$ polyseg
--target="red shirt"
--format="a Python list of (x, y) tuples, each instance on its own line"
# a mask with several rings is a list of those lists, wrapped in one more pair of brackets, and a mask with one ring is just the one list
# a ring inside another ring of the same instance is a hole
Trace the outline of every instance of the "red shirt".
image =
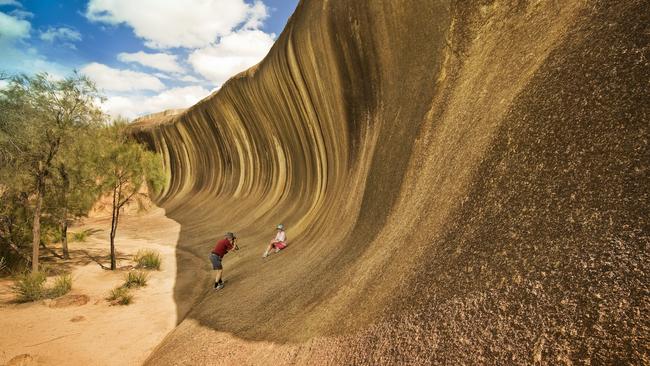
[(223, 257), (228, 251), (233, 249), (235, 247), (234, 246), (228, 239), (224, 238), (224, 239), (218, 241), (212, 252), (220, 257)]

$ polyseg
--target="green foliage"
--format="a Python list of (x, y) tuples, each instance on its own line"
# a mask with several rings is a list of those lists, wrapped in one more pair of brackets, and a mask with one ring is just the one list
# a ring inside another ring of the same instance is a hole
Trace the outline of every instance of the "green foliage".
[(62, 234), (56, 222), (56, 221), (51, 220), (51, 217), (45, 217), (41, 219), (42, 226), (41, 231), (42, 241), (45, 243), (56, 243), (62, 241)]
[(137, 263), (137, 267), (140, 268), (160, 270), (161, 265), (162, 261), (161, 255), (156, 251), (147, 249), (145, 250), (139, 250), (136, 254), (133, 259)]
[(47, 275), (48, 270), (42, 267), (41, 270), (34, 272), (25, 272), (17, 276), (12, 287), (13, 292), (15, 293), (19, 302), (28, 302), (48, 298), (54, 298), (62, 296), (69, 292), (72, 287), (72, 278), (70, 274), (64, 274), (60, 275), (55, 278), (53, 286), (49, 289), (46, 285)]
[(129, 288), (121, 286), (115, 288), (111, 290), (106, 300), (114, 304), (125, 305), (129, 305), (132, 301), (133, 295), (129, 293)]
[[(31, 223), (33, 214), (28, 202), (28, 194), (21, 191), (20, 186), (3, 185), (3, 180), (0, 180), (0, 255), (5, 258), (7, 267), (14, 269), (27, 265), (28, 261), (27, 253), (29, 248), (23, 249), (23, 244), (31, 242)], [(0, 173), (5, 169), (0, 169)]]
[(103, 186), (106, 191), (112, 193), (112, 216), (110, 237), (111, 253), (111, 270), (116, 268), (114, 240), (119, 222), (120, 212), (126, 204), (134, 201), (141, 204), (142, 200), (147, 197), (149, 192), (158, 193), (164, 184), (164, 176), (162, 172), (162, 162), (159, 156), (145, 149), (143, 145), (133, 141), (125, 131), (126, 126), (123, 121), (116, 121), (111, 128), (107, 129), (107, 138), (115, 143), (107, 144), (108, 148), (106, 152), (105, 164), (105, 173), (103, 177)]
[(148, 188), (151, 193), (159, 193), (164, 183), (164, 176), (162, 166), (162, 161), (159, 155), (147, 150), (143, 145), (131, 139), (126, 131), (127, 124), (122, 120), (116, 120), (113, 125), (106, 129), (105, 138), (111, 143), (105, 144), (108, 148), (103, 159), (105, 171), (103, 183), (105, 191), (117, 190), (118, 195), (116, 203), (120, 208), (132, 199), (144, 196), (143, 188)]
[[(141, 202), (149, 192), (158, 193), (164, 183), (161, 158), (130, 138), (126, 121), (120, 119), (111, 125), (106, 125), (106, 117), (95, 103), (103, 99), (89, 78), (76, 74), (62, 80), (55, 80), (46, 74), (31, 76), (20, 75), (11, 79), (6, 87), (0, 90), (0, 255), (8, 260), (11, 267), (15, 269), (17, 260), (25, 265), (30, 262), (29, 255), (31, 243), (61, 241), (70, 221), (85, 216), (100, 196), (109, 193), (116, 197), (114, 214), (118, 215), (123, 206), (132, 201)], [(37, 224), (42, 234), (40, 238), (33, 238)], [(82, 242), (87, 235), (80, 233), (74, 238)], [(37, 256), (30, 261), (37, 267)], [(117, 225), (117, 219), (111, 231), (115, 232)], [(35, 209), (42, 202), (41, 212)]]
[(149, 276), (147, 272), (141, 271), (131, 271), (126, 274), (124, 283), (122, 286), (127, 288), (142, 287), (146, 286)]
[(82, 131), (62, 149), (56, 162), (56, 166), (51, 175), (52, 187), (47, 193), (46, 200), (50, 211), (58, 220), (59, 225), (64, 220), (72, 220), (86, 215), (103, 192), (103, 187), (97, 182), (104, 172), (102, 150), (97, 148), (96, 144), (102, 144), (102, 131), (107, 128), (96, 126)]
[(62, 296), (66, 294), (71, 290), (72, 286), (72, 276), (69, 274), (62, 274), (56, 278), (53, 286), (48, 292), (48, 297), (54, 298)]
[(0, 147), (5, 154), (3, 155), (4, 162), (24, 163), (34, 169), (38, 168), (33, 163), (39, 160), (43, 162), (57, 154), (62, 143), (73, 141), (80, 131), (90, 125), (96, 125), (104, 120), (104, 115), (94, 102), (101, 98), (94, 84), (87, 77), (76, 74), (61, 80), (55, 80), (47, 74), (43, 73), (33, 76), (21, 75), (11, 78), (8, 86), (0, 90), (0, 106), (3, 116), (0, 120)]
[(42, 271), (37, 271), (35, 272), (25, 272), (17, 277), (12, 288), (13, 292), (17, 295), (17, 300), (21, 302), (27, 302), (39, 300), (46, 297), (47, 293), (47, 289), (45, 287), (46, 278), (46, 273)]
[(91, 233), (91, 231), (86, 229), (81, 231), (72, 233), (72, 240), (78, 242), (85, 242), (90, 235)]
[[(61, 223), (69, 214), (73, 217), (84, 210), (97, 194), (87, 183), (97, 176), (88, 175), (85, 169), (92, 168), (88, 138), (98, 131), (106, 118), (95, 102), (102, 99), (94, 85), (87, 77), (76, 74), (58, 81), (45, 74), (30, 76), (21, 75), (11, 78), (7, 86), (0, 90), (0, 167), (12, 167), (0, 171), (0, 253), (12, 251), (24, 258), (21, 248), (28, 247), (30, 242), (40, 243), (41, 237), (32, 238), (32, 227), (41, 227), (43, 232), (51, 235), (44, 240), (56, 240), (61, 234), (53, 234)], [(38, 263), (38, 254), (32, 260), (34, 268)], [(80, 182), (77, 177), (84, 177)]]

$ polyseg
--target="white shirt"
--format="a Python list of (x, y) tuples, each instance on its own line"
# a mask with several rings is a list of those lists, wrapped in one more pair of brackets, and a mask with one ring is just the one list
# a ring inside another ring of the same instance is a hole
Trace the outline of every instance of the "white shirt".
[(286, 236), (285, 231), (281, 230), (282, 231), (278, 231), (274, 240), (276, 242), (285, 242), (286, 240)]

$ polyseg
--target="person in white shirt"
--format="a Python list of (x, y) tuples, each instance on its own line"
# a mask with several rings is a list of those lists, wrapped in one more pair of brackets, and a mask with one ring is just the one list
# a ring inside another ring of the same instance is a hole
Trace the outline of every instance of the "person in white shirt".
[(286, 242), (287, 240), (284, 225), (280, 224), (276, 226), (277, 232), (275, 238), (271, 240), (269, 245), (263, 255), (263, 258), (266, 258), (270, 253), (274, 248), (276, 253), (283, 249), (287, 246)]

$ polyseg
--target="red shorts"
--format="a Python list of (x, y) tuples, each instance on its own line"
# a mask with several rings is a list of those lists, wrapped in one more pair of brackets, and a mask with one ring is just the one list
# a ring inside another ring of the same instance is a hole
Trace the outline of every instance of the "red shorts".
[(286, 243), (282, 242), (276, 242), (272, 244), (274, 248), (279, 249), (283, 249), (287, 247)]

